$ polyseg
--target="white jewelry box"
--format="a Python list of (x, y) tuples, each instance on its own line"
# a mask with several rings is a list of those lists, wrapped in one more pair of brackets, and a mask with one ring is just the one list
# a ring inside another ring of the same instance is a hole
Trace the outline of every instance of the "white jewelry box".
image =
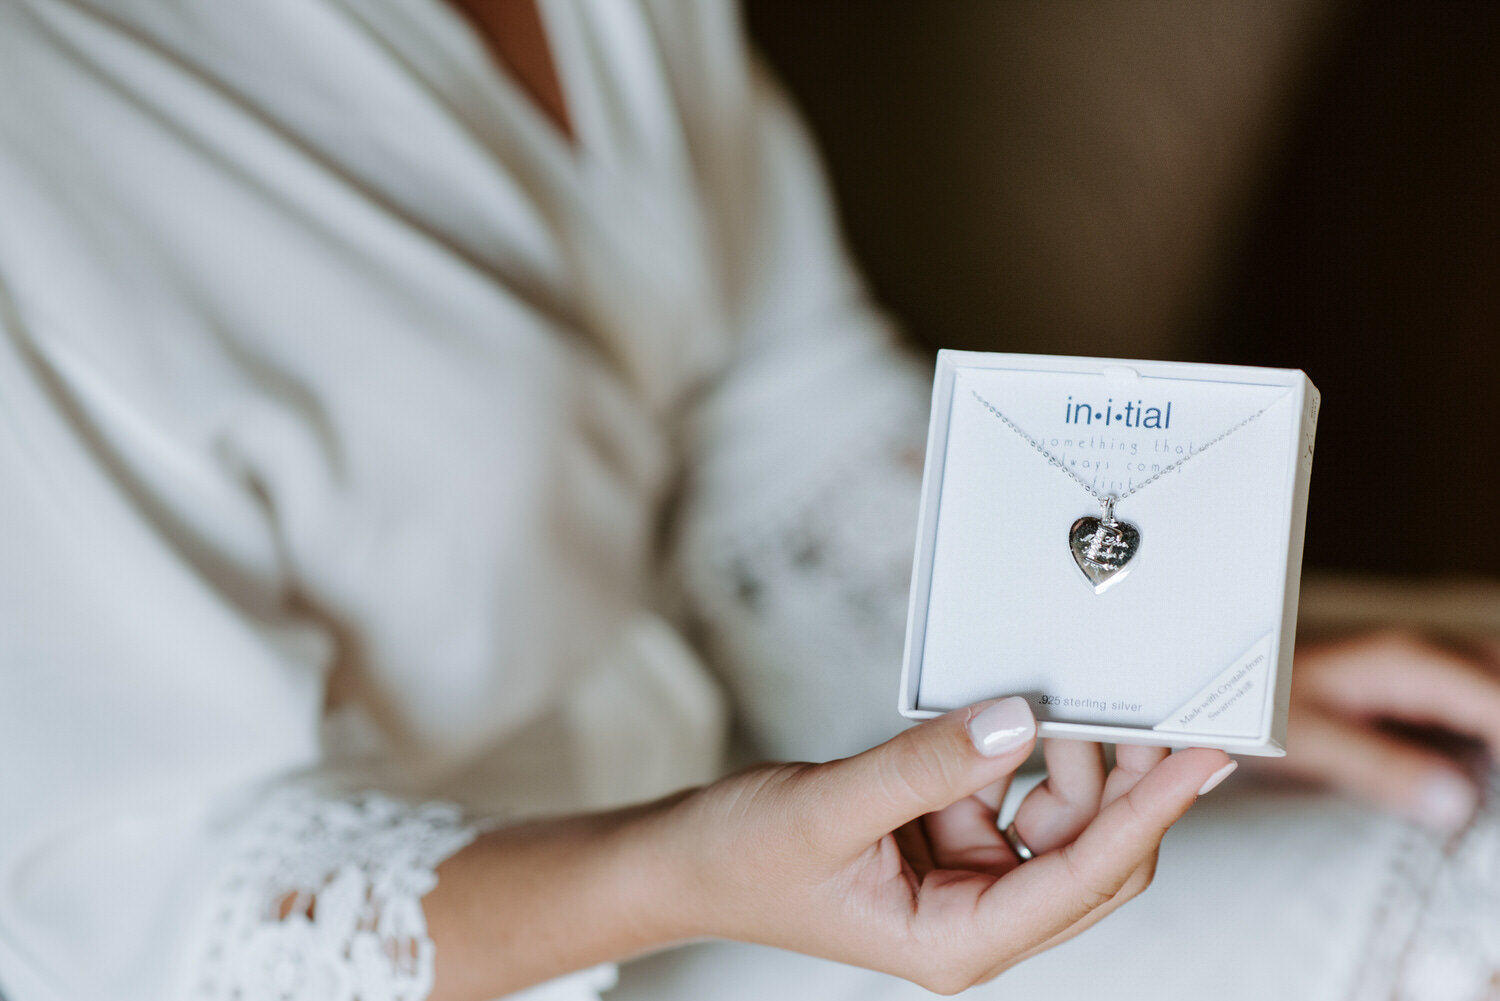
[[(1016, 693), (1029, 699), (1042, 735), (1123, 743), (1218, 747), (1238, 754), (1283, 755), (1307, 498), (1319, 393), (1302, 371), (1203, 364), (943, 351), (937, 358), (899, 708), (909, 718), (926, 718), (984, 699)], [(1113, 519), (1099, 500), (1113, 496)]]

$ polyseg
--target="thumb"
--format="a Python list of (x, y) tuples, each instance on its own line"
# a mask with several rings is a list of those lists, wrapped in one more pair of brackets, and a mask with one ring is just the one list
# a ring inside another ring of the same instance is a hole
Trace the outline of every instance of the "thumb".
[(825, 804), (837, 806), (825, 814), (838, 819), (841, 837), (853, 837), (863, 846), (919, 816), (942, 809), (1012, 774), (1028, 757), (1036, 741), (1036, 723), (1029, 705), (1023, 698), (1011, 697), (969, 706), (915, 726), (883, 744), (861, 754), (822, 765), (819, 788)]

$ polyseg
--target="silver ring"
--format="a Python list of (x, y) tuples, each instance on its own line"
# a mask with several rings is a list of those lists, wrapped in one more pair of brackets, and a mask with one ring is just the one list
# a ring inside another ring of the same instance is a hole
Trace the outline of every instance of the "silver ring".
[(1035, 854), (1018, 833), (1015, 822), (1011, 821), (1001, 832), (1007, 843), (1015, 853), (1021, 862), (1025, 862), (1034, 858)]

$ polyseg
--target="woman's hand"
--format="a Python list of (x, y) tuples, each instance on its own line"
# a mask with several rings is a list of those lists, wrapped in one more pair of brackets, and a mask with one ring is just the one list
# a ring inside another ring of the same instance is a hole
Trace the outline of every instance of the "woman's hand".
[(706, 935), (773, 945), (900, 975), (940, 992), (960, 991), (1082, 931), (1143, 890), (1152, 879), (1158, 846), (1166, 829), (1235, 767), (1221, 751), (1120, 747), (1117, 766), (1106, 776), (1099, 745), (1054, 740), (1045, 747), (1050, 776), (1021, 803), (1016, 829), (1038, 856), (1022, 865), (996, 827), (996, 810), (1011, 777), (1035, 745), (1035, 722), (1025, 700), (1010, 698), (959, 710), (919, 725), (864, 754), (823, 764), (769, 764), (659, 802), (621, 811), (524, 824), (490, 832), (440, 865), (438, 886), (422, 900), (429, 931), (437, 947), (433, 1001), (480, 1001), (593, 965)]
[(1471, 773), (1473, 764), (1454, 752), (1455, 742), (1442, 736), (1467, 738), (1494, 761), (1500, 752), (1500, 645), (1465, 655), (1407, 634), (1391, 632), (1328, 643), (1299, 646), (1294, 669), (1287, 758), (1262, 765), (1267, 771), (1322, 782), (1407, 816), (1439, 831), (1454, 831), (1470, 820), (1481, 793)]
[(1169, 757), (1162, 748), (1120, 747), (1117, 767), (1106, 777), (1099, 746), (1074, 742), (1048, 742), (1049, 780), (1028, 795), (1017, 817), (1018, 832), (1039, 856), (1022, 865), (997, 829), (996, 808), (1013, 772), (1025, 761), (1035, 742), (1035, 724), (1025, 700), (1012, 698), (957, 711), (920, 725), (865, 754), (825, 764), (763, 766), (700, 790), (646, 820), (644, 837), (658, 846), (657, 871), (674, 873), (663, 891), (678, 937), (709, 935), (773, 945), (897, 974), (944, 994), (990, 979), (1017, 962), (1079, 933), (1143, 890), (1152, 878), (1159, 841), (1170, 825), (1235, 766), (1223, 752), (1195, 748)]

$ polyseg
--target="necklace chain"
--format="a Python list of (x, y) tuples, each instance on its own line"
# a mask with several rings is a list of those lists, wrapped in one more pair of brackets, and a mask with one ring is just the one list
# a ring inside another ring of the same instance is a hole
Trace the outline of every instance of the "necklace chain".
[(1052, 465), (1067, 475), (1095, 499), (1103, 502), (1108, 499), (1112, 508), (1114, 502), (1125, 499), (1181, 466), (1191, 459), (1257, 419), (1269, 409), (1269, 404), (1221, 433), (1201, 446), (1192, 450), (1182, 458), (1164, 467), (1117, 496), (1112, 494), (1104, 495), (1070, 469), (1057, 457), (1047, 450), (1032, 436), (1016, 424), (976, 391), (971, 390), (976, 400), (1009, 428), (1022, 438)]

